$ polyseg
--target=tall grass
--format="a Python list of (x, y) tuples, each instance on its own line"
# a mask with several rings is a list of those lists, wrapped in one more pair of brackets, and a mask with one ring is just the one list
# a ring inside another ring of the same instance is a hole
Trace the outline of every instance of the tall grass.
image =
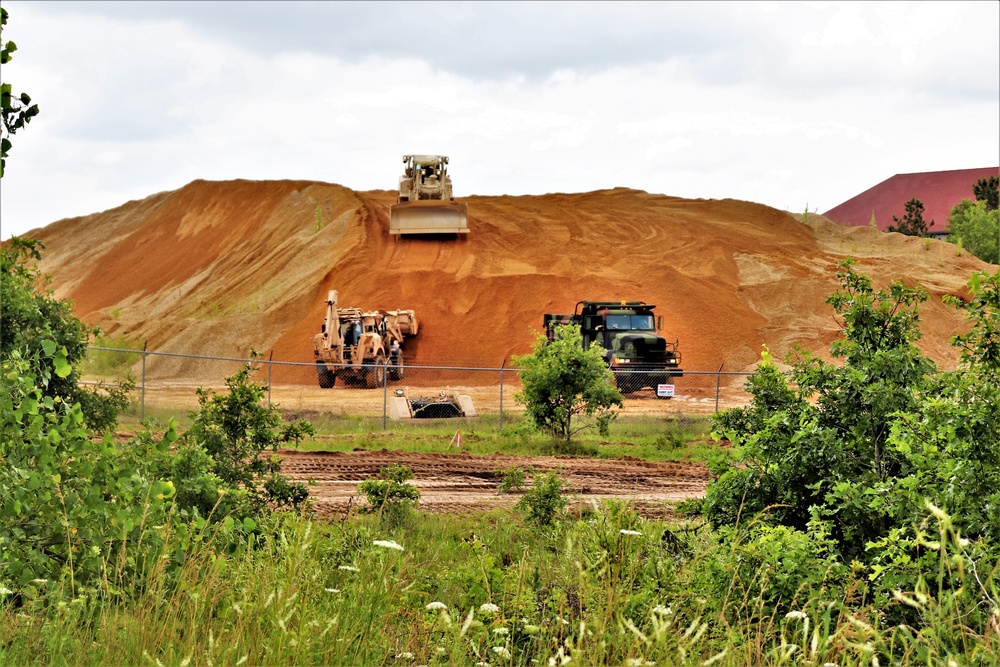
[[(60, 599), (58, 590), (21, 608), (0, 605), (0, 664), (131, 665), (274, 665), (278, 664), (411, 665), (475, 664), (746, 665), (997, 664), (1000, 644), (997, 567), (984, 569), (944, 515), (937, 517), (936, 566), (915, 590), (897, 592), (889, 608), (878, 608), (868, 572), (845, 566), (838, 569), (818, 551), (806, 553), (802, 537), (784, 533), (763, 541), (750, 535), (723, 543), (703, 528), (645, 520), (623, 503), (608, 503), (548, 529), (531, 528), (508, 510), (469, 516), (412, 515), (410, 521), (390, 532), (372, 515), (353, 516), (340, 523), (319, 524), (296, 517), (281, 517), (261, 539), (232, 553), (223, 553), (211, 536), (190, 546), (176, 577), (166, 567), (152, 568), (138, 596), (130, 600)], [(903, 608), (914, 611), (905, 624), (887, 621)]]

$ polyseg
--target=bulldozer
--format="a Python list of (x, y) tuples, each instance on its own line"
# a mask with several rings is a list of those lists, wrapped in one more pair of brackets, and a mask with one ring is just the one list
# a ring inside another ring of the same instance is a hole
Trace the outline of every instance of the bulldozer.
[(418, 325), (414, 310), (379, 310), (365, 311), (357, 307), (344, 308), (338, 307), (338, 292), (330, 289), (326, 303), (326, 314), (320, 332), (314, 336), (314, 352), (318, 382), (320, 388), (333, 388), (338, 376), (346, 383), (361, 385), (371, 388), (384, 386), (388, 380), (400, 380), (404, 378), (403, 343), (406, 336), (417, 336)]
[(449, 158), (445, 156), (429, 155), (404, 155), (403, 160), (405, 165), (404, 174), (400, 177), (397, 203), (390, 207), (390, 235), (447, 234), (465, 234), (469, 232), (467, 220), (467, 204), (454, 201), (451, 178), (447, 172)]

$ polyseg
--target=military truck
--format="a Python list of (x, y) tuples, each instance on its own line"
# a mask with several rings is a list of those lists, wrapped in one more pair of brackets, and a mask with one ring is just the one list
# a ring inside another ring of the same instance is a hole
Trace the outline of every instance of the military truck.
[(365, 311), (356, 307), (344, 308), (338, 306), (338, 292), (330, 289), (326, 303), (326, 314), (320, 332), (314, 336), (314, 353), (319, 387), (332, 388), (338, 376), (346, 382), (365, 385), (370, 388), (383, 386), (387, 380), (401, 380), (404, 374), (402, 345), (406, 336), (414, 336), (419, 332), (414, 310), (379, 310)]
[(605, 361), (613, 372), (619, 387), (623, 393), (633, 393), (650, 386), (659, 398), (672, 398), (674, 387), (671, 379), (683, 376), (678, 340), (670, 342), (656, 332), (662, 327), (662, 318), (654, 315), (655, 306), (641, 301), (582, 301), (577, 303), (573, 314), (544, 314), (544, 326), (547, 337), (552, 341), (556, 334), (555, 327), (561, 324), (580, 325), (584, 348), (595, 343), (603, 348)]

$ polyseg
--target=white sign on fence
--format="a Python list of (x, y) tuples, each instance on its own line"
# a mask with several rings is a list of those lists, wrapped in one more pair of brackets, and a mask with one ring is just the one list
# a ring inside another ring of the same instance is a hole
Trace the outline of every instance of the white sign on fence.
[(672, 384), (658, 384), (657, 387), (657, 397), (674, 397), (675, 386)]

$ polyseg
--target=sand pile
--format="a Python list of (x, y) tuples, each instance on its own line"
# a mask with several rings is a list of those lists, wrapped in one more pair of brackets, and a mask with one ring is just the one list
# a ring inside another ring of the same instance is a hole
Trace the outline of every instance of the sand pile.
[(765, 342), (779, 358), (796, 343), (821, 353), (838, 333), (838, 324), (824, 299), (836, 288), (836, 262), (850, 254), (879, 287), (896, 278), (926, 287), (932, 296), (923, 309), (924, 350), (941, 364), (953, 365), (957, 358), (947, 339), (964, 327), (961, 315), (940, 303), (942, 294), (962, 295), (971, 272), (990, 267), (948, 243), (881, 233), (865, 227), (844, 228), (814, 214), (806, 219), (758, 204), (732, 200), (688, 200), (621, 188), (587, 193), (468, 198), (470, 235), (457, 240), (394, 238), (387, 233), (394, 191), (356, 192), (338, 185), (303, 181), (196, 181), (176, 191), (157, 194), (102, 213), (60, 221), (29, 234), (47, 243), (41, 268), (52, 275), (57, 295), (74, 300), (79, 317), (102, 326), (107, 334), (147, 342), (150, 350), (243, 357), (253, 348), (280, 361), (312, 362), (311, 340), (321, 321), (327, 289), (338, 289), (342, 306), (416, 310), (421, 334), (407, 345), (408, 359), (415, 365), (467, 365), (497, 367), (512, 355), (529, 351), (546, 312), (571, 312), (579, 300), (641, 300), (658, 305), (667, 338), (680, 338), (684, 369), (741, 371), (753, 367)]

